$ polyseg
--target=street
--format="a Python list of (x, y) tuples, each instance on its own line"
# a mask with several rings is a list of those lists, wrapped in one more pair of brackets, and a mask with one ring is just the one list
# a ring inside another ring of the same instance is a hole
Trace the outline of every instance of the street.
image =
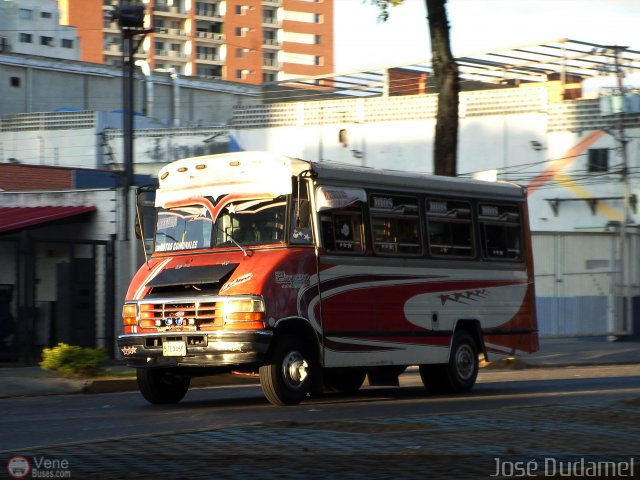
[[(406, 464), (405, 479), (422, 472), (425, 462), (432, 468), (455, 468), (473, 478), (488, 478), (496, 470), (497, 458), (517, 458), (542, 463), (544, 459), (587, 455), (591, 458), (628, 460), (640, 450), (640, 365), (606, 366), (516, 370), (482, 370), (475, 390), (464, 396), (426, 395), (416, 372), (404, 373), (400, 388), (363, 388), (356, 396), (333, 395), (307, 400), (297, 407), (274, 407), (266, 402), (258, 385), (194, 389), (176, 406), (151, 406), (136, 392), (93, 395), (72, 395), (5, 399), (0, 401), (3, 414), (0, 420), (0, 450), (5, 461), (15, 455), (68, 460), (71, 475), (111, 478), (129, 476), (167, 478), (246, 478), (259, 465), (260, 479), (281, 475), (280, 466), (286, 465), (291, 478), (309, 478), (321, 463), (324, 479), (339, 471), (341, 478), (357, 466), (353, 478), (373, 475), (367, 465), (379, 463), (384, 455), (384, 469), (377, 468), (376, 478), (400, 478), (385, 470), (398, 460)], [(218, 475), (206, 474), (214, 457)], [(178, 467), (186, 469), (183, 477)]]

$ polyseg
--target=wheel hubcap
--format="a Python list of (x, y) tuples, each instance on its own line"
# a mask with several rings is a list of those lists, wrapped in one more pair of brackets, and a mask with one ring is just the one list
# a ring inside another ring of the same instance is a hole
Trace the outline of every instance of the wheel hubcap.
[(463, 345), (457, 350), (455, 359), (456, 369), (460, 378), (464, 380), (468, 380), (472, 377), (474, 370), (474, 356), (472, 348), (468, 345)]
[(296, 351), (291, 351), (285, 358), (283, 362), (283, 377), (285, 382), (288, 387), (295, 390), (301, 387), (305, 380), (308, 374), (308, 364), (302, 355), (302, 354)]

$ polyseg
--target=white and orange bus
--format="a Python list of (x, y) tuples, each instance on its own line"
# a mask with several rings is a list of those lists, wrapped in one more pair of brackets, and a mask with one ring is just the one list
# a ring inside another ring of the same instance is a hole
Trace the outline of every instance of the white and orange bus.
[(136, 368), (140, 392), (151, 403), (174, 403), (184, 398), (193, 376), (232, 372), (258, 372), (263, 391), (269, 402), (279, 405), (293, 404), (328, 389), (354, 393), (367, 378), (370, 385), (398, 385), (398, 377), (407, 366), (417, 366), (426, 389), (467, 392), (476, 382), (480, 355), (531, 353), (538, 349), (533, 266), (525, 189), (521, 186), (301, 160), (258, 152), (241, 152), (177, 160), (161, 169), (155, 197), (156, 214), (153, 253), (132, 280), (123, 309), (123, 334), (118, 337), (119, 348), (129, 365)]

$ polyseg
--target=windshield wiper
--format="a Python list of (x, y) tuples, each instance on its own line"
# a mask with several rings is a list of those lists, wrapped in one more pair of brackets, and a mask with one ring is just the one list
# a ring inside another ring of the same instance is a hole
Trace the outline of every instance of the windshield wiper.
[(244, 256), (250, 256), (251, 251), (242, 246), (238, 241), (235, 240), (231, 234), (225, 232), (222, 228), (218, 226), (217, 222), (218, 221), (214, 222), (214, 227), (224, 236), (225, 236), (235, 245), (242, 251)]

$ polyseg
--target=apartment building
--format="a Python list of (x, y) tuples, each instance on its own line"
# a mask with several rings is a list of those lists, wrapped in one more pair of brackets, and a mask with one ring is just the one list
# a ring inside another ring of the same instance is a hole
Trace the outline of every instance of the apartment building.
[[(185, 76), (198, 76), (252, 84), (282, 80), (295, 77), (319, 75), (332, 72), (334, 63), (333, 0), (140, 0), (146, 7), (146, 26), (153, 32), (146, 35), (137, 56), (147, 62), (151, 70), (169, 70)], [(64, 20), (78, 28), (79, 35), (98, 34), (101, 38), (82, 42), (82, 60), (117, 65), (121, 63), (121, 36), (117, 23), (111, 20), (111, 11), (119, 5), (120, 0), (59, 0)], [(101, 28), (96, 27), (97, 15), (101, 17)]]
[(80, 60), (80, 43), (75, 29), (61, 19), (57, 0), (2, 0), (0, 4), (0, 52), (33, 55), (69, 60)]

